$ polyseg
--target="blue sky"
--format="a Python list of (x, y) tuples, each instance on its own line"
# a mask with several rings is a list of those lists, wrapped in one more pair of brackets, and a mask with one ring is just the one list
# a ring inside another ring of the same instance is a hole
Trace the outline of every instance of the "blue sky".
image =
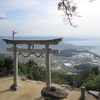
[(0, 16), (7, 18), (7, 20), (0, 20), (0, 36), (11, 36), (12, 34), (12, 30), (14, 30), (17, 32), (16, 36), (59, 36), (64, 37), (83, 38), (89, 38), (94, 39), (92, 38), (99, 39), (100, 37), (100, 1), (98, 0), (97, 0), (92, 3), (88, 2), (88, 0), (74, 0), (74, 2), (78, 3), (77, 5), (79, 14), (83, 16), (84, 17), (77, 18), (76, 16), (73, 20), (73, 23), (77, 24), (79, 26), (76, 28), (74, 28), (68, 25), (65, 25), (63, 21), (63, 11), (58, 11), (57, 8), (57, 3), (61, 0), (0, 0)]

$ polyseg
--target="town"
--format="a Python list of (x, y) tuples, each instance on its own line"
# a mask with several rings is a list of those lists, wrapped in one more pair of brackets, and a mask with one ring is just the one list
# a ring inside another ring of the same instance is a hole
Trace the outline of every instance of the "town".
[[(69, 74), (78, 74), (75, 72), (77, 72), (75, 68), (73, 67), (76, 65), (85, 64), (89, 64), (93, 66), (93, 65), (100, 66), (100, 58), (99, 57), (95, 57), (93, 54), (89, 53), (78, 53), (72, 56), (73, 57), (69, 57), (57, 56), (51, 55), (51, 69), (57, 71)], [(42, 58), (40, 59), (39, 59), (37, 63), (41, 66), (45, 67), (45, 60), (46, 59)]]

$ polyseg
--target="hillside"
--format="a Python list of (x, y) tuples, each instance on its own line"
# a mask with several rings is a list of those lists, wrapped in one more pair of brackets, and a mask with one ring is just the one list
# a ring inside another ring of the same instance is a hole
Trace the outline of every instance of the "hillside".
[[(46, 86), (44, 83), (40, 84), (40, 82), (35, 82), (37, 81), (30, 82), (22, 81), (20, 76), (19, 78), (19, 82), (22, 86), (21, 89), (20, 89), (16, 91), (12, 91), (8, 88), (12, 85), (13, 81), (13, 77), (3, 77), (5, 78), (0, 78), (0, 100), (43, 100), (45, 99), (41, 96), (41, 92), (42, 88)], [(79, 100), (81, 92), (80, 94), (80, 91), (71, 90), (73, 91), (71, 91), (66, 89), (67, 93), (68, 92), (69, 95), (68, 96), (66, 99), (62, 99), (65, 100)], [(96, 98), (89, 94), (88, 95), (86, 91), (86, 100), (97, 100)], [(55, 86), (61, 88), (59, 84)], [(66, 88), (62, 88), (63, 89), (64, 89)]]
[(61, 50), (59, 54), (53, 54), (57, 56), (58, 56), (71, 57), (76, 54), (79, 53), (90, 53), (94, 55), (95, 57), (99, 57), (100, 59), (100, 56), (94, 53), (87, 50), (83, 50), (73, 49), (67, 49), (65, 50)]

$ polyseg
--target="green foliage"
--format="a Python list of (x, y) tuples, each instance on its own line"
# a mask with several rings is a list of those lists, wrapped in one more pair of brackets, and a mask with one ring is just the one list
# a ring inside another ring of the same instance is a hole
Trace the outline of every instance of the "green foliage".
[(37, 63), (33, 62), (35, 61), (31, 59), (25, 64), (29, 67), (31, 67), (37, 65)]
[(18, 71), (20, 75), (24, 75), (27, 74), (27, 69), (25, 68), (27, 68), (26, 64), (18, 62)]
[(5, 54), (0, 54), (0, 59), (4, 59), (5, 58)]
[(88, 64), (79, 64), (81, 65), (77, 65), (73, 67), (77, 69), (75, 70), (91, 70), (92, 69), (92, 65)]
[(29, 78), (36, 80), (41, 80), (39, 81), (44, 80), (45, 80), (46, 74), (46, 70), (42, 67), (35, 65), (37, 66), (31, 66), (31, 68), (28, 68), (28, 73), (27, 74)]
[(43, 80), (42, 81), (47, 80), (45, 79), (46, 77), (46, 72), (45, 68), (37, 65), (38, 64), (33, 61), (35, 60), (30, 59), (27, 63), (23, 64), (25, 63), (20, 63), (19, 61), (19, 74), (27, 75), (28, 77), (28, 78), (36, 80), (41, 80), (39, 81)]
[[(20, 63), (19, 61), (18, 66), (18, 71), (20, 75), (26, 75), (31, 79), (43, 81), (46, 80), (46, 72), (45, 68), (42, 67), (37, 65), (34, 61), (35, 60), (31, 60), (31, 59), (26, 63)], [(0, 59), (0, 76), (4, 76), (9, 74), (13, 74), (13, 61), (12, 57), (8, 56), (10, 57), (4, 57)]]
[(97, 75), (99, 75), (99, 67), (97, 65), (96, 67), (92, 67), (92, 74)]
[(0, 76), (8, 75), (9, 74), (13, 74), (13, 68), (12, 70), (13, 66), (13, 60), (11, 56), (7, 57), (0, 58)]
[(53, 83), (62, 84), (68, 84), (67, 77), (69, 75), (55, 71), (52, 71), (51, 74), (51, 78)]
[(68, 75), (67, 80), (69, 83), (69, 85), (73, 86), (73, 82), (74, 82), (78, 85), (76, 86), (79, 87), (81, 86), (81, 82), (80, 79), (81, 81), (80, 76), (76, 75)]
[(11, 56), (7, 57), (4, 59), (4, 67), (7, 69), (6, 74), (12, 74), (13, 62), (13, 60)]
[(99, 69), (96, 65), (96, 67), (92, 67), (92, 71), (91, 69), (90, 74), (88, 74), (88, 77), (84, 80), (83, 84), (86, 88), (88, 90), (93, 90), (100, 91), (100, 74)]
[(80, 72), (79, 75), (82, 82), (84, 82), (85, 79), (89, 77), (90, 73), (90, 71), (88, 70), (84, 70)]
[(92, 75), (91, 74), (83, 84), (86, 88), (88, 90), (93, 90), (100, 91), (100, 73), (98, 76)]

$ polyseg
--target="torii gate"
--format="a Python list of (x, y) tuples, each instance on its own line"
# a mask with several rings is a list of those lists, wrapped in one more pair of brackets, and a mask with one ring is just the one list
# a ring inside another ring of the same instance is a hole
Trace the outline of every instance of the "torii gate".
[[(13, 52), (13, 57), (14, 71), (14, 82), (12, 86), (9, 88), (16, 90), (20, 88), (21, 86), (18, 82), (18, 56), (17, 52), (24, 52), (31, 53), (29, 52), (40, 53), (45, 53), (46, 67), (46, 81), (47, 85), (46, 83), (48, 89), (50, 88), (51, 84), (51, 70), (50, 61), (49, 54), (52, 53), (54, 54), (55, 52), (56, 54), (59, 53), (59, 50), (52, 50), (52, 48), (49, 48), (49, 45), (57, 45), (61, 40), (62, 42), (62, 38), (51, 39), (45, 40), (21, 40), (9, 39), (3, 38), (3, 39), (6, 43), (7, 44), (13, 44), (13, 47), (9, 48), (7, 48), (7, 51)], [(38, 44), (45, 45), (45, 48), (40, 49), (36, 49), (34, 48), (34, 44)], [(26, 49), (24, 48), (20, 48), (16, 46), (19, 44), (27, 44), (28, 47)]]

